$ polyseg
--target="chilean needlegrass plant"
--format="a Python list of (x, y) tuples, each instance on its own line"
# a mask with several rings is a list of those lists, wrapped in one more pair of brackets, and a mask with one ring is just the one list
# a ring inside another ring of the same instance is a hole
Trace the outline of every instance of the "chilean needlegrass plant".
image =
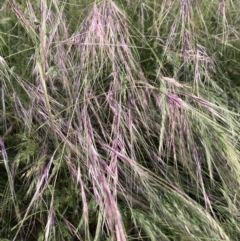
[[(73, 1), (41, 0), (36, 5), (26, 0), (20, 5), (14, 0), (9, 0), (1, 10), (6, 19), (17, 19), (17, 27), (10, 22), (0, 25), (4, 30), (1, 38), (6, 46), (15, 42), (10, 38), (20, 35), (16, 44), (22, 50), (16, 53), (2, 46), (0, 62), (1, 97), (1, 153), (0, 212), (1, 238), (5, 240), (77, 240), (92, 241), (115, 240), (188, 241), (196, 240), (237, 241), (240, 237), (239, 209), (240, 205), (239, 124), (239, 71), (236, 60), (239, 56), (238, 29), (239, 3), (232, 1), (193, 1), (188, 0), (174, 1), (115, 1), (111, 0), (95, 1)], [(24, 70), (12, 65), (19, 62), (19, 66), (25, 65)]]

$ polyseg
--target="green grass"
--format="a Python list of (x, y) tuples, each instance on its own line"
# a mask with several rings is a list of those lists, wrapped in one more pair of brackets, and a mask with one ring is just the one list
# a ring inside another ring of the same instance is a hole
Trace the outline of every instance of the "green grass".
[(110, 0), (96, 1), (62, 1), (52, 0), (30, 1), (2, 0), (0, 27), (0, 72), (1, 94), (0, 117), (1, 154), (0, 165), (0, 240), (45, 240), (122, 241), (126, 240), (157, 241), (193, 241), (236, 241), (240, 239), (240, 225), (239, 214), (240, 198), (239, 187), (240, 127), (239, 123), (240, 89), (238, 60), (240, 55), (238, 18), (240, 5), (237, 1), (192, 1), (188, 0), (174, 1), (114, 1)]

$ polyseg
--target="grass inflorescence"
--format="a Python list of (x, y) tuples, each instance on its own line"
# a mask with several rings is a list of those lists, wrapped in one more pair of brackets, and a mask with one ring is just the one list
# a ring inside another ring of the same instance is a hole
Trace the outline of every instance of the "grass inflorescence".
[(68, 240), (99, 241), (110, 240), (193, 241), (212, 240), (237, 241), (240, 237), (240, 196), (239, 159), (240, 155), (239, 94), (240, 89), (238, 60), (240, 55), (238, 15), (240, 7), (237, 1), (192, 1), (188, 0), (174, 1), (135, 1), (104, 0), (100, 1), (69, 1), (47, 0), (32, 1), (2, 0), (0, 27), (0, 72), (1, 94), (0, 117), (0, 146), (1, 150), (0, 171), (0, 240)]

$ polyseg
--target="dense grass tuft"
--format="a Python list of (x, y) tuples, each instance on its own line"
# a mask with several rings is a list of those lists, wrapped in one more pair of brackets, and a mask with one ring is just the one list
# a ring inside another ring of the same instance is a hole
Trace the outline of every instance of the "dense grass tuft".
[(30, 1), (2, 0), (0, 27), (0, 72), (1, 94), (0, 117), (0, 147), (1, 151), (0, 170), (0, 240), (74, 240), (93, 241), (116, 240), (187, 241), (213, 240), (236, 241), (240, 239), (240, 222), (239, 218), (240, 198), (240, 163), (239, 120), (240, 95), (239, 68), (238, 61), (240, 54), (238, 18), (240, 3), (233, 1), (192, 1), (188, 0), (174, 1), (115, 1), (111, 0), (93, 1), (64, 1), (52, 0)]

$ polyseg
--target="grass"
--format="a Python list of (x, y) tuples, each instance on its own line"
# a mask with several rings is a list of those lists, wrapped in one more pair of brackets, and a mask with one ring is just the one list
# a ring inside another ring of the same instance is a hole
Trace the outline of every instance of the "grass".
[(238, 29), (239, 3), (232, 1), (156, 1), (115, 1), (111, 0), (95, 1), (71, 1), (42, 0), (35, 4), (30, 1), (10, 0), (2, 3), (0, 29), (0, 73), (1, 87), (0, 128), (1, 136), (0, 143), (2, 158), (0, 162), (1, 179), (0, 184), (0, 239), (5, 240), (77, 240), (92, 241), (117, 240), (186, 241), (219, 240), (230, 241), (239, 240), (240, 226), (239, 216), (240, 194), (239, 136), (240, 132), (239, 117), (239, 33)]

